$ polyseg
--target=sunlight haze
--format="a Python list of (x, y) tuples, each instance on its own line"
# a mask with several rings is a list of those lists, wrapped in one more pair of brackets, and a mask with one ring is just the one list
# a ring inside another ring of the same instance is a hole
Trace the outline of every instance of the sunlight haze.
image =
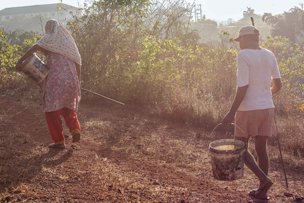
[[(202, 11), (206, 18), (218, 21), (224, 21), (228, 19), (239, 20), (242, 16), (243, 11), (248, 9), (247, 7), (254, 9), (256, 14), (270, 13), (275, 14), (279, 14), (290, 9), (303, 3), (303, 1), (299, 0), (288, 0), (290, 1), (282, 0), (254, 0), (232, 0), (228, 1), (218, 0), (198, 0), (194, 1), (188, 0), (189, 3), (195, 2), (197, 4), (202, 4)], [(60, 1), (52, 0), (12, 0), (8, 1), (4, 0), (1, 0), (0, 9), (1, 10), (5, 8), (12, 7), (24, 6), (44, 4), (58, 3)], [(63, 3), (68, 4), (74, 6), (83, 6), (83, 2), (91, 2), (86, 0), (63, 0)]]

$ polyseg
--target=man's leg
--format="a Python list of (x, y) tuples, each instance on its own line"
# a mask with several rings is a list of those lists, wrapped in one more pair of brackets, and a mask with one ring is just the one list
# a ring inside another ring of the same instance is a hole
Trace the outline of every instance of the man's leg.
[(257, 155), (259, 168), (260, 167), (267, 176), (268, 174), (269, 164), (269, 160), (267, 150), (267, 143), (268, 137), (266, 136), (256, 136), (255, 139), (255, 148)]
[(268, 179), (267, 176), (259, 166), (256, 161), (254, 157), (248, 150), (248, 138), (239, 137), (235, 138), (244, 142), (246, 146), (246, 150), (244, 154), (244, 162), (249, 169), (257, 176), (261, 183)]
[(254, 157), (248, 150), (248, 138), (238, 137), (235, 138), (244, 142), (246, 146), (246, 150), (244, 154), (244, 162), (249, 169), (257, 176), (260, 182), (260, 186), (259, 186), (258, 190), (254, 191), (254, 193), (250, 195), (252, 195), (256, 198), (260, 199), (267, 198), (267, 193), (268, 189), (272, 186), (272, 182), (267, 176), (264, 172), (259, 166), (256, 161)]

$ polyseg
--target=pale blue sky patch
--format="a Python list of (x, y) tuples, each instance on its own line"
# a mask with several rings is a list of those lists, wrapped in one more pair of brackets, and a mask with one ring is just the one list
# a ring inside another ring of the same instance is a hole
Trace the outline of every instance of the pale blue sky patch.
[[(261, 15), (266, 12), (274, 14), (279, 14), (289, 10), (291, 8), (298, 6), (304, 2), (303, 0), (195, 0), (194, 3), (202, 5), (202, 12), (207, 18), (212, 19), (218, 21), (225, 21), (230, 18), (236, 20), (242, 18), (242, 14), (244, 10), (247, 10), (247, 7), (254, 9), (256, 14), (260, 14)], [(9, 7), (24, 6), (45, 4), (56, 3), (60, 0), (1, 0), (0, 6), (0, 10)], [(74, 6), (82, 6), (86, 0), (63, 0), (63, 4), (64, 3)], [(191, 0), (186, 0), (189, 2), (194, 2)]]

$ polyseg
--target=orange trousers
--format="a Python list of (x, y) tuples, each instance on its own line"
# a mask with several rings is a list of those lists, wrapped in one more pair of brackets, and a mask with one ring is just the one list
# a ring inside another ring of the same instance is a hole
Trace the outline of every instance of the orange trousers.
[(64, 118), (66, 125), (69, 129), (72, 134), (76, 132), (80, 132), (81, 128), (80, 127), (80, 123), (77, 116), (77, 113), (73, 110), (67, 108), (63, 108), (61, 109), (56, 111), (50, 112), (45, 112), (45, 115), (49, 131), (52, 138), (55, 143), (60, 143), (64, 142), (64, 137), (61, 116)]

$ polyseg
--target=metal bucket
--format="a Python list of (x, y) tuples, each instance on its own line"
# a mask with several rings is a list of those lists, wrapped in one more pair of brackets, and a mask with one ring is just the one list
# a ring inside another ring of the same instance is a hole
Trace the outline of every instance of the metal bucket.
[(25, 60), (21, 69), (22, 73), (23, 72), (30, 77), (35, 81), (38, 83), (41, 83), (46, 77), (49, 71), (49, 69), (45, 63), (34, 53), (33, 55), (29, 57)]
[(211, 160), (212, 169), (214, 178), (218, 180), (225, 180), (229, 181), (239, 179), (243, 177), (244, 169), (244, 159), (245, 145), (243, 141), (232, 139), (223, 139), (214, 141), (209, 144), (209, 153)]

